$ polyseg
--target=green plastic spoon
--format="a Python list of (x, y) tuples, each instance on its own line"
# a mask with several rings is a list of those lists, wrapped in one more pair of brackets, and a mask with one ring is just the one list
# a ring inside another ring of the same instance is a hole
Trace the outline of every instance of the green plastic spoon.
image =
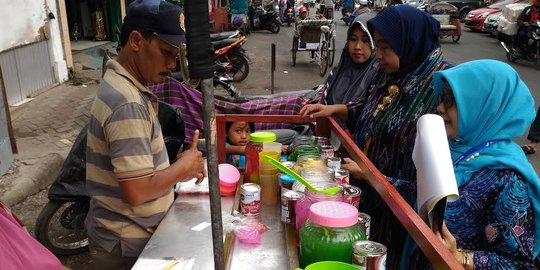
[(315, 192), (332, 195), (336, 194), (340, 192), (340, 188), (338, 187), (333, 187), (321, 190), (316, 189), (314, 186), (301, 176), (299, 175), (294, 171), (287, 167), (277, 160), (269, 156), (264, 156), (264, 159), (283, 172), (291, 176), (297, 180), (309, 189)]

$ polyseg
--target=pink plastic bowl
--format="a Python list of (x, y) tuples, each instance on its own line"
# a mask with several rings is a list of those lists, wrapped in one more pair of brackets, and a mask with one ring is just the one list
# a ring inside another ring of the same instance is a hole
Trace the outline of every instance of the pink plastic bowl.
[(220, 182), (221, 187), (236, 187), (237, 184), (240, 178), (240, 173), (238, 169), (235, 166), (228, 164), (223, 163), (218, 166)]
[(220, 184), (220, 192), (221, 196), (233, 196), (235, 194), (236, 190), (236, 186), (224, 186)]

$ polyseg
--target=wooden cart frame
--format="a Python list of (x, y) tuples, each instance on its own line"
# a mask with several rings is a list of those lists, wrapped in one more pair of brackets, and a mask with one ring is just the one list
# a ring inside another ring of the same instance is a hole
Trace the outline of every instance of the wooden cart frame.
[[(433, 265), (435, 269), (464, 269), (462, 265), (456, 260), (444, 245), (431, 230), (428, 226), (414, 210), (386, 179), (384, 175), (379, 171), (363, 153), (349, 136), (332, 117), (316, 118), (316, 133), (320, 136), (328, 136), (330, 131), (334, 131), (349, 154), (351, 158), (360, 164), (362, 168), (369, 172), (367, 181), (380, 195), (393, 213), (415, 241)], [(269, 115), (265, 116), (247, 115), (237, 115), (231, 114), (227, 115), (217, 114), (216, 119), (217, 146), (219, 163), (224, 163), (226, 158), (225, 149), (225, 123), (237, 121), (254, 122), (264, 122), (268, 123), (279, 122), (299, 123), (314, 122), (312, 118), (299, 116)], [(297, 260), (296, 245), (287, 247), (289, 259), (289, 269), (294, 269), (295, 265), (297, 266)], [(288, 231), (286, 236), (291, 233)]]

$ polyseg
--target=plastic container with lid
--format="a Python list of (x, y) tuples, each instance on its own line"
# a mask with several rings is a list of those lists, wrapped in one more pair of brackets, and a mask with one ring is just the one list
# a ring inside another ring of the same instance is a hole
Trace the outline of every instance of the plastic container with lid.
[(309, 210), (309, 220), (301, 227), (300, 234), (300, 250), (299, 255), (300, 267), (305, 267), (313, 263), (321, 261), (338, 261), (350, 264), (352, 260), (353, 244), (355, 241), (365, 240), (365, 233), (356, 225), (358, 217), (358, 210), (349, 204), (335, 201), (317, 202), (311, 206)]
[[(325, 194), (305, 189), (304, 193), (306, 195), (296, 203), (296, 232), (299, 233), (300, 229), (305, 222), (308, 218), (309, 210), (311, 205), (318, 202), (329, 201), (344, 202), (343, 193), (343, 189), (338, 183), (334, 182), (315, 182), (311, 184), (317, 189), (324, 189), (334, 187), (340, 187), (340, 192), (333, 194)], [(293, 187), (294, 190), (294, 184)]]
[(246, 161), (245, 178), (245, 182), (251, 182), (259, 184), (259, 171), (258, 173), (259, 165), (259, 152), (261, 152), (263, 148), (263, 143), (268, 142), (274, 142), (276, 139), (276, 134), (271, 132), (255, 132), (250, 134), (250, 142), (246, 146), (245, 153)]

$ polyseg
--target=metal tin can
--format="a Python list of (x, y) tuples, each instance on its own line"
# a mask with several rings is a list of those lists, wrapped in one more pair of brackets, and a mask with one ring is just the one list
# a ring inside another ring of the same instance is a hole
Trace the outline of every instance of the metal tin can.
[(333, 157), (334, 157), (334, 150), (333, 146), (329, 145), (322, 145), (321, 148), (321, 156), (328, 158)]
[(241, 213), (246, 216), (257, 216), (260, 211), (260, 205), (261, 201), (260, 200), (261, 190), (260, 186), (254, 183), (247, 183), (241, 185), (241, 189), (240, 208)]
[(362, 212), (358, 212), (358, 226), (365, 232), (366, 238), (367, 239), (369, 239), (370, 233), (370, 225), (371, 219), (370, 215), (367, 214)]
[(386, 270), (386, 260), (387, 248), (382, 244), (367, 240), (362, 241), (358, 241), (353, 243), (352, 264), (363, 270)]
[(335, 178), (336, 182), (340, 183), (341, 184), (346, 184), (348, 185), (350, 181), (349, 180), (349, 171), (348, 171), (344, 169), (337, 169), (339, 170), (335, 170)]
[(281, 194), (281, 221), (285, 223), (292, 224), (296, 223), (295, 222), (296, 216), (295, 218), (296, 213), (295, 209), (296, 203), (299, 200), (303, 197), (304, 197), (304, 194), (296, 191), (290, 190), (288, 190)]
[(314, 138), (315, 142), (315, 144), (323, 146), (321, 145), (329, 145), (329, 139), (327, 137), (323, 137), (319, 136)]
[(362, 193), (361, 189), (355, 186), (345, 184), (343, 185), (344, 191), (344, 197), (346, 201), (350, 204), (354, 206), (358, 209), (359, 208), (361, 193)]
[(341, 168), (341, 158), (339, 157), (329, 157), (327, 161), (327, 166), (335, 170), (337, 170)]

